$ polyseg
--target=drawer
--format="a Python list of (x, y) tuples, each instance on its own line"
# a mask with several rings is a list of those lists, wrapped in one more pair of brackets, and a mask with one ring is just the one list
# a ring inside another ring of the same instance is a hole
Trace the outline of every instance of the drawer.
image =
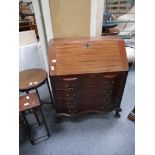
[(75, 89), (79, 87), (81, 85), (80, 78), (78, 77), (68, 76), (70, 77), (55, 77), (51, 78), (51, 80), (56, 89), (63, 89), (64, 90), (68, 89), (72, 90), (74, 88)]
[(56, 89), (55, 91), (55, 95), (56, 99), (66, 99), (71, 97), (75, 97), (77, 93), (75, 92), (78, 92), (74, 90), (74, 89), (70, 91), (65, 90), (61, 89)]
[(120, 72), (115, 72), (117, 73), (107, 73), (91, 74), (85, 75), (83, 76), (81, 81), (83, 82), (84, 87), (89, 87), (93, 86), (100, 87), (113, 87), (111, 86), (116, 85), (120, 83), (119, 81), (121, 81), (120, 79), (122, 75), (121, 74)]
[(90, 109), (94, 111), (101, 111), (109, 107), (111, 107), (112, 103), (111, 105), (111, 99), (106, 98), (99, 96), (96, 95), (92, 96), (88, 96), (81, 98), (80, 104), (81, 103), (79, 106), (79, 110), (82, 111), (89, 111)]
[(105, 103), (110, 101), (110, 98), (107, 98), (103, 95), (96, 94), (92, 95), (89, 95), (81, 96), (77, 101), (78, 106), (83, 106), (81, 107), (85, 106), (89, 107), (90, 106), (99, 106)]
[(100, 87), (94, 86), (90, 86), (88, 87), (87, 87), (79, 91), (79, 94), (77, 95), (78, 97), (87, 96), (91, 96), (95, 95), (99, 97), (102, 96), (103, 97), (107, 96), (112, 95), (113, 92), (111, 88), (110, 90), (109, 87), (101, 86)]
[(63, 90), (75, 88), (74, 89), (84, 88), (82, 89), (89, 87), (101, 87), (105, 86), (108, 87), (112, 87), (114, 85), (120, 85), (121, 83), (122, 78), (122, 73), (118, 72), (114, 73), (107, 73), (89, 74), (73, 76), (70, 76), (54, 77), (51, 78), (52, 82), (56, 89), (63, 89)]
[(79, 104), (77, 99), (73, 98), (69, 98), (65, 99), (61, 98), (62, 99), (56, 99), (55, 102), (56, 100), (56, 105), (61, 106), (63, 106), (68, 107), (73, 105), (76, 106)]
[(77, 102), (65, 100), (57, 100), (56, 109), (57, 113), (63, 113), (67, 114), (72, 115), (76, 114), (78, 111), (78, 106)]
[(78, 114), (80, 112), (93, 111), (105, 111), (114, 107), (116, 105), (112, 102), (111, 97), (103, 96), (97, 94), (95, 95), (88, 95), (82, 96), (78, 98), (72, 98), (71, 100), (59, 99), (61, 100), (56, 100), (56, 111), (59, 113), (65, 113), (71, 115)]
[(64, 99), (68, 100), (68, 98), (75, 98), (77, 99), (83, 96), (88, 96), (95, 95), (100, 96), (111, 97), (113, 94), (112, 88), (106, 87), (85, 87), (87, 88), (79, 89), (81, 88), (77, 89), (73, 89), (68, 91), (69, 90), (57, 89), (55, 91), (55, 98), (58, 99)]
[(62, 113), (68, 115), (76, 115), (78, 112), (79, 111), (75, 108), (62, 107), (58, 107), (56, 110), (56, 112), (57, 114)]
[(104, 86), (105, 85), (103, 77), (99, 76), (101, 75), (95, 74), (91, 74), (89, 75), (83, 76), (83, 80), (82, 78), (84, 87), (97, 87)]

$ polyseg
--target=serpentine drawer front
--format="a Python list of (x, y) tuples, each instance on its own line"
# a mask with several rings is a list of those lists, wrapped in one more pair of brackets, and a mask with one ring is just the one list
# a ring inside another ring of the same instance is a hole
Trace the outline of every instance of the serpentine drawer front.
[(118, 117), (121, 110), (120, 106), (123, 93), (128, 72), (128, 64), (123, 40), (117, 37), (111, 36), (112, 37), (106, 36), (105, 37), (93, 38), (67, 39), (56, 39), (50, 40), (49, 45), (49, 59), (50, 77), (56, 109), (56, 116), (66, 115), (67, 116), (73, 116), (88, 112), (105, 112), (115, 110)]

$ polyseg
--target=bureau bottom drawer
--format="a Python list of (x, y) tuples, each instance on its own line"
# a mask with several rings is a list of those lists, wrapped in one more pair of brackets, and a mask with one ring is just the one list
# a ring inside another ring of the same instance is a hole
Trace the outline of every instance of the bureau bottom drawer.
[(56, 108), (56, 112), (57, 114), (68, 115), (75, 115), (79, 113), (77, 112), (79, 112), (77, 108), (68, 107), (58, 106)]
[(77, 106), (60, 106), (62, 105), (58, 106), (57, 104), (56, 110), (56, 114), (61, 115), (71, 116), (72, 115), (78, 115), (84, 113), (99, 112), (107, 112), (113, 110), (115, 110), (115, 108), (119, 108), (119, 106), (118, 105), (108, 104), (110, 105), (104, 104), (99, 104), (97, 105), (93, 105)]

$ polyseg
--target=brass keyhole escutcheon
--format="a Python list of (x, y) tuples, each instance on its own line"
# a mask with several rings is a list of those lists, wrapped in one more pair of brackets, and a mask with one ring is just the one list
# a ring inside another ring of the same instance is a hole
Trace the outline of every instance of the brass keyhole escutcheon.
[(91, 47), (90, 42), (89, 44), (88, 42), (84, 44), (85, 49), (86, 48), (90, 48)]

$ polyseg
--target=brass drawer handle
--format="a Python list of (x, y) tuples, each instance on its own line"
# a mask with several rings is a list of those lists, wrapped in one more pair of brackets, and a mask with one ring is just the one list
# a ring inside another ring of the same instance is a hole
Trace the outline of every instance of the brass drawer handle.
[(113, 78), (119, 75), (120, 74), (114, 74), (110, 75), (102, 75), (106, 78)]
[(57, 91), (67, 91), (67, 92), (75, 89), (71, 87), (68, 88), (68, 86), (65, 90), (65, 88), (59, 89), (54, 89)]
[(69, 96), (68, 98), (69, 100), (73, 100), (74, 98), (74, 96)]
[(73, 111), (70, 109), (67, 111), (72, 114), (74, 114), (78, 111), (75, 109)]
[(113, 81), (105, 81), (106, 84), (113, 84), (115, 82)]
[(70, 87), (69, 86), (68, 90), (74, 90), (74, 88)]
[(109, 81), (105, 81), (106, 85), (107, 84), (111, 83)]
[(67, 97), (75, 97), (75, 94), (67, 94)]
[(76, 109), (71, 108), (67, 110), (71, 112), (72, 111), (76, 111)]
[(75, 103), (69, 103), (68, 105), (70, 106), (67, 106), (71, 109), (75, 109), (76, 105)]
[(106, 99), (102, 100), (105, 102), (103, 103), (110, 103), (110, 100)]
[(79, 79), (75, 77), (76, 78), (65, 78), (62, 80), (67, 81), (73, 81)]
[(112, 94), (113, 91), (111, 90), (109, 91), (104, 91), (104, 93), (108, 95), (108, 94)]
[(75, 84), (72, 84), (69, 86), (74, 87), (75, 87)]
[(56, 91), (61, 91), (68, 92), (72, 90), (74, 90), (74, 88), (69, 88), (65, 89), (56, 89)]
[(72, 103), (70, 102), (66, 103), (69, 105)]
[(71, 88), (72, 90), (75, 86), (75, 84), (66, 84), (65, 87), (67, 88)]

